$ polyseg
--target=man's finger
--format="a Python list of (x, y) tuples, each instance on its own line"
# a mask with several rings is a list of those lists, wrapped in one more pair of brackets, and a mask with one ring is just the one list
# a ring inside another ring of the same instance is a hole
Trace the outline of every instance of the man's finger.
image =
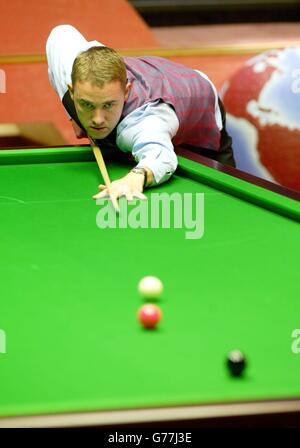
[(99, 199), (109, 197), (109, 195), (107, 191), (103, 191), (99, 193), (98, 193), (94, 195), (93, 194), (93, 199)]
[(138, 192), (133, 195), (139, 199), (143, 200), (147, 200), (147, 197), (142, 193)]

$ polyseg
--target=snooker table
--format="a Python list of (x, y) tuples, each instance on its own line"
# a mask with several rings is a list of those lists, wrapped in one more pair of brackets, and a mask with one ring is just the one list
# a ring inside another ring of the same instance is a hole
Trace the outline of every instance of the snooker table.
[[(246, 416), (300, 416), (300, 353), (294, 350), (292, 333), (300, 327), (300, 293), (299, 270), (300, 235), (300, 195), (296, 193), (194, 154), (180, 149), (178, 170), (168, 183), (145, 191), (150, 202), (152, 193), (204, 193), (204, 233), (197, 239), (187, 239), (185, 228), (100, 228), (95, 224), (99, 206), (92, 198), (102, 180), (90, 146), (75, 147), (5, 150), (0, 152), (1, 311), (0, 316), (0, 427), (91, 426), (154, 424), (169, 422), (216, 422)], [(136, 311), (144, 303), (137, 291), (137, 283), (144, 275), (157, 275), (164, 282), (164, 293), (157, 303), (163, 312), (163, 318), (155, 330), (145, 330), (136, 319)], [(247, 367), (242, 377), (234, 378), (228, 373), (225, 362), (228, 351), (241, 349), (247, 358)], [(112, 181), (126, 173), (131, 164), (113, 156), (106, 164)]]

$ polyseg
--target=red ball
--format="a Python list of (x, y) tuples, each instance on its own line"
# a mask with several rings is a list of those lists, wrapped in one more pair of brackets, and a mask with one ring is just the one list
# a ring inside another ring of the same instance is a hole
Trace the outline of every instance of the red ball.
[(138, 311), (137, 315), (138, 319), (145, 328), (150, 329), (154, 328), (161, 319), (162, 315), (162, 313), (160, 309), (157, 305), (151, 304), (144, 304)]

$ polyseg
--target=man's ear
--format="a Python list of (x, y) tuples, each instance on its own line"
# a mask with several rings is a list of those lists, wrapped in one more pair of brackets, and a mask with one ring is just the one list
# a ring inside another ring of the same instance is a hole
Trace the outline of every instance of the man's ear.
[(132, 86), (131, 82), (127, 82), (125, 90), (125, 102), (128, 98), (129, 92)]
[(73, 99), (74, 93), (73, 86), (70, 84), (68, 84), (68, 88), (72, 101)]

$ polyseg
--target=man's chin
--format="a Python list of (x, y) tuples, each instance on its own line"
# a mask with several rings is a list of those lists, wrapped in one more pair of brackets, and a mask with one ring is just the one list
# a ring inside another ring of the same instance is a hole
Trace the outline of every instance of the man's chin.
[(110, 131), (108, 128), (102, 129), (104, 130), (99, 130), (99, 131), (92, 128), (89, 128), (88, 131), (89, 131), (88, 134), (94, 139), (103, 139), (107, 137), (109, 135)]

